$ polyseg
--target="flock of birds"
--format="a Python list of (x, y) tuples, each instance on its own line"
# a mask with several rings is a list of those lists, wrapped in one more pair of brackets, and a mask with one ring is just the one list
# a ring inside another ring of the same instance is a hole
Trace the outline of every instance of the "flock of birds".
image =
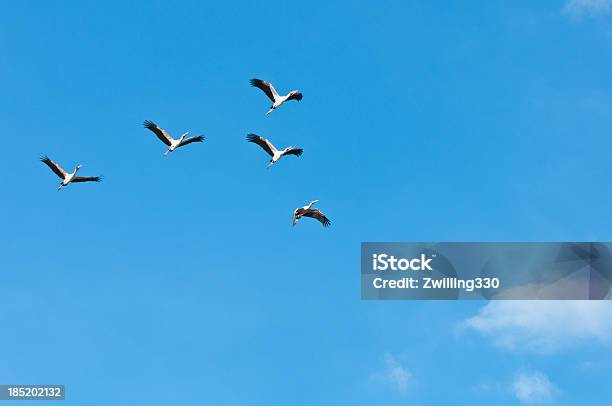
[[(167, 131), (147, 119), (143, 126), (151, 131), (168, 147), (163, 156), (167, 155), (177, 149), (195, 142), (204, 142), (205, 136), (186, 137), (190, 132), (183, 133), (178, 139), (174, 139)], [(72, 183), (91, 182), (100, 182), (103, 178), (99, 176), (78, 176), (77, 174), (82, 165), (77, 165), (73, 171), (69, 173), (47, 156), (43, 156), (40, 160), (50, 168), (61, 180), (58, 191)], [(302, 154), (303, 149), (290, 146), (279, 150), (267, 139), (255, 134), (247, 134), (247, 141), (259, 145), (271, 158), (267, 167), (268, 169), (286, 155), (294, 155), (298, 157)], [(301, 92), (294, 90), (281, 97), (272, 84), (259, 79), (252, 79), (250, 82), (251, 86), (256, 87), (263, 91), (273, 103), (265, 114), (268, 115), (284, 103), (291, 100), (301, 101), (303, 96)], [(317, 219), (325, 228), (331, 224), (330, 220), (318, 209), (312, 208), (319, 200), (313, 200), (308, 205), (295, 209), (292, 218), (292, 224), (295, 225), (302, 216)]]

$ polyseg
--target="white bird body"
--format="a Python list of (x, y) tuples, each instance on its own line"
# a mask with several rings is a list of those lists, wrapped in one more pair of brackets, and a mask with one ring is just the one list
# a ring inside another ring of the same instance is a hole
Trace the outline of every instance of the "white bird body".
[(77, 165), (77, 166), (72, 173), (68, 174), (67, 174), (66, 178), (62, 181), (62, 184), (63, 186), (67, 186), (74, 178), (81, 167), (81, 165)]
[(270, 167), (281, 159), (285, 155), (295, 155), (299, 157), (302, 154), (303, 150), (299, 148), (295, 148), (291, 146), (279, 151), (268, 139), (259, 136), (255, 134), (247, 134), (247, 140), (258, 145), (268, 153), (272, 157), (267, 167)]
[(294, 100), (301, 101), (303, 97), (302, 93), (296, 90), (290, 91), (287, 95), (281, 96), (276, 90), (273, 85), (268, 82), (258, 79), (251, 79), (251, 85), (258, 88), (264, 92), (273, 103), (272, 105), (266, 114), (267, 115), (284, 103), (289, 100)]
[(285, 150), (281, 151), (276, 151), (272, 159), (272, 163), (276, 163), (285, 153), (288, 149), (286, 148)]
[(173, 152), (176, 148), (180, 147), (187, 134), (189, 134), (189, 132), (185, 132), (180, 138), (176, 140), (172, 140), (170, 145), (168, 149), (163, 155), (165, 156), (171, 152)]
[(302, 96), (299, 92), (294, 90), (294, 91), (289, 92), (288, 94), (284, 96), (280, 96), (277, 94), (275, 98), (274, 102), (270, 109), (266, 112), (266, 115), (270, 114), (271, 112), (287, 101), (295, 95), (298, 94), (300, 98), (295, 100), (301, 100)]
[(276, 97), (272, 107), (274, 109), (278, 107), (288, 100), (289, 94), (288, 94), (284, 96), (280, 96)]

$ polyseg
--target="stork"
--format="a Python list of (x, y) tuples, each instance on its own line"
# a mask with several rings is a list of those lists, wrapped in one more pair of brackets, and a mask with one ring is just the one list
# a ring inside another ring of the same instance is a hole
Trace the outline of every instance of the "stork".
[(297, 223), (300, 218), (304, 216), (313, 218), (319, 221), (325, 227), (329, 226), (331, 223), (329, 219), (318, 209), (313, 209), (312, 206), (319, 201), (317, 200), (312, 200), (308, 205), (295, 209), (292, 219), (293, 227)]
[(65, 187), (70, 183), (75, 182), (77, 183), (82, 182), (99, 182), (103, 179), (98, 176), (90, 177), (80, 176), (76, 176), (77, 172), (81, 169), (82, 165), (78, 164), (72, 173), (66, 172), (63, 168), (46, 156), (40, 157), (40, 161), (47, 165), (56, 175), (62, 179), (62, 181), (57, 189), (58, 191)]
[(251, 86), (256, 87), (262, 90), (270, 99), (273, 103), (272, 105), (266, 114), (267, 115), (284, 103), (289, 100), (294, 100), (301, 101), (303, 97), (302, 93), (296, 90), (290, 91), (286, 96), (280, 96), (272, 84), (259, 79), (251, 79), (250, 82)]
[(177, 148), (182, 147), (189, 144), (193, 142), (202, 142), (206, 138), (203, 136), (198, 136), (187, 138), (185, 137), (190, 133), (188, 132), (183, 133), (179, 139), (173, 139), (169, 134), (169, 133), (154, 123), (148, 120), (144, 121), (144, 126), (155, 134), (161, 141), (169, 147), (167, 151), (162, 155), (165, 156), (172, 152)]
[(259, 136), (255, 134), (248, 134), (247, 137), (248, 142), (254, 143), (258, 145), (263, 149), (272, 157), (267, 167), (270, 168), (273, 164), (277, 162), (285, 155), (294, 155), (298, 157), (302, 154), (303, 150), (299, 148), (295, 148), (291, 146), (279, 151), (268, 139)]

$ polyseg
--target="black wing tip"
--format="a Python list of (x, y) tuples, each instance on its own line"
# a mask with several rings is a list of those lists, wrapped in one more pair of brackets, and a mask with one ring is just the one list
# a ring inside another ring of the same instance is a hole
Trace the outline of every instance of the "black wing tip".
[(329, 227), (331, 225), (331, 221), (328, 218), (324, 217), (321, 221), (323, 225), (323, 227)]
[(50, 158), (46, 155), (40, 155), (39, 159), (41, 162), (45, 162), (50, 161)]
[(299, 157), (300, 156), (302, 155), (303, 151), (303, 149), (299, 148), (297, 149), (296, 150), (295, 155)]
[(300, 92), (298, 92), (295, 94), (295, 98), (298, 102), (302, 100), (303, 96), (304, 95)]
[(250, 85), (256, 87), (258, 85), (263, 83), (263, 80), (255, 78), (251, 79), (249, 80)]
[(149, 120), (145, 120), (143, 124), (145, 128), (151, 129), (156, 127), (156, 124), (153, 122)]
[(194, 141), (197, 142), (202, 142), (204, 141), (206, 137), (204, 135), (201, 135), (194, 137)]
[(103, 176), (96, 176), (98, 177), (94, 177), (94, 181), (97, 182), (102, 182), (104, 178)]
[(249, 133), (246, 138), (249, 142), (255, 142), (261, 138), (261, 137), (256, 134), (252, 133)]

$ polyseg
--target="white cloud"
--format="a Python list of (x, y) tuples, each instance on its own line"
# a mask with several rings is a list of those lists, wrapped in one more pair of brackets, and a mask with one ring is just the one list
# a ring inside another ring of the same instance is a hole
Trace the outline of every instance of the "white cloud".
[(551, 383), (547, 376), (540, 372), (520, 372), (515, 377), (511, 386), (512, 391), (516, 397), (521, 403), (528, 404), (540, 404), (550, 402), (557, 391), (556, 387)]
[(564, 7), (564, 11), (568, 14), (573, 17), (594, 16), (605, 14), (611, 10), (612, 6), (612, 0), (567, 0)]
[(474, 316), (464, 321), (462, 327), (477, 331), (491, 339), (496, 346), (514, 350), (523, 350), (544, 353), (551, 353), (566, 348), (586, 343), (596, 343), (605, 345), (612, 342), (612, 301), (492, 301), (486, 305)]
[(413, 379), (412, 374), (394, 357), (388, 353), (384, 355), (385, 368), (381, 371), (374, 373), (370, 376), (370, 380), (376, 382), (386, 385), (395, 391), (401, 394), (405, 393)]

